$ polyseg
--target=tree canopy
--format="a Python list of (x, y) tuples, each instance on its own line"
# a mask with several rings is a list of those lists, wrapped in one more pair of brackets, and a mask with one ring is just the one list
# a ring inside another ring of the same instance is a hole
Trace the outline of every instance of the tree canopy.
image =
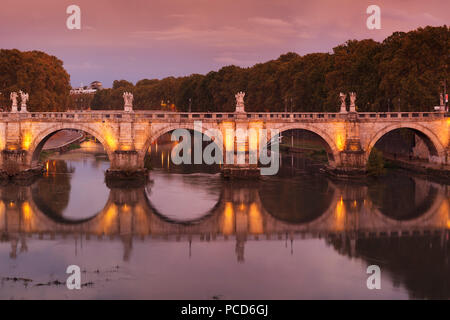
[[(188, 111), (190, 105), (192, 111), (234, 111), (235, 105), (234, 94), (239, 91), (246, 91), (246, 111), (325, 111), (334, 112), (339, 110), (339, 92), (356, 92), (358, 111), (427, 111), (439, 103), (440, 86), (445, 81), (450, 88), (450, 28), (446, 26), (421, 28), (408, 32), (395, 32), (381, 43), (373, 40), (350, 40), (336, 47), (329, 53), (313, 53), (302, 56), (291, 52), (282, 55), (277, 59), (246, 68), (230, 65), (203, 75), (197, 74), (181, 77), (169, 77), (162, 79), (143, 79), (134, 84), (125, 80), (115, 80), (111, 89), (98, 90), (92, 100), (91, 109), (123, 110), (123, 91), (134, 93), (134, 108), (138, 110), (158, 109)], [(0, 50), (0, 104), (10, 106), (9, 93), (20, 89), (30, 93), (30, 109), (34, 111), (56, 111), (65, 110), (69, 103), (69, 76), (57, 58), (38, 51), (22, 52), (15, 50)]]
[(140, 80), (134, 85), (124, 80), (115, 81), (112, 89), (104, 90), (97, 93), (93, 103), (93, 109), (122, 109), (121, 93), (126, 90), (134, 93), (134, 104), (136, 109), (163, 109), (171, 107), (181, 111), (187, 111), (190, 103), (193, 111), (233, 111), (235, 103), (234, 94), (239, 91), (246, 91), (246, 111), (337, 111), (339, 104), (339, 92), (357, 92), (357, 106), (359, 111), (405, 111), (430, 110), (439, 103), (440, 83), (445, 79), (449, 88), (450, 50), (450, 30), (448, 26), (422, 28), (406, 33), (398, 31), (380, 43), (373, 40), (351, 40), (334, 48), (332, 53), (314, 53), (301, 56), (292, 52), (282, 55), (277, 59), (245, 68), (234, 66), (227, 66), (205, 75), (194, 74), (186, 77)]
[(66, 110), (69, 102), (70, 82), (70, 77), (63, 67), (63, 62), (54, 56), (51, 56), (43, 52), (37, 51), (22, 52), (18, 50), (2, 50), (0, 52), (0, 106), (9, 110), (11, 105), (9, 97), (11, 92), (20, 90), (29, 93), (29, 100), (27, 104), (27, 109), (31, 111), (61, 111)]

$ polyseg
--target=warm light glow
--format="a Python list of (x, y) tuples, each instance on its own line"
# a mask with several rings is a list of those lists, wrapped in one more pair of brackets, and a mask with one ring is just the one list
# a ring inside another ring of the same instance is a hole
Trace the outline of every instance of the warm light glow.
[(345, 226), (345, 221), (346, 211), (342, 196), (341, 196), (336, 205), (335, 214), (335, 231), (340, 231), (344, 230)]
[(22, 207), (23, 217), (25, 221), (30, 221), (32, 217), (32, 213), (31, 208), (28, 202), (26, 200), (22, 205)]
[(122, 145), (121, 148), (121, 150), (126, 151), (132, 150), (132, 146), (128, 145)]
[(225, 144), (226, 150), (230, 150), (234, 148), (234, 134), (233, 130), (227, 129), (225, 135)]
[(24, 150), (28, 150), (32, 142), (32, 137), (31, 133), (27, 132), (23, 135), (22, 140), (22, 147)]
[(255, 130), (249, 130), (249, 151), (252, 152), (257, 152), (258, 150), (258, 142), (259, 132), (257, 128), (252, 128)]
[(3, 201), (4, 200), (0, 200), (0, 229), (2, 229), (6, 226), (4, 224), (5, 222), (4, 216), (5, 214), (5, 205)]
[(226, 201), (223, 215), (222, 230), (223, 235), (229, 235), (233, 233), (234, 227), (234, 214), (233, 205), (231, 202), (227, 202)]
[(263, 220), (262, 215), (256, 203), (252, 203), (250, 206), (249, 211), (249, 232), (252, 234), (262, 234), (263, 232)]
[(130, 210), (130, 206), (126, 205), (128, 204), (123, 204), (121, 208), (122, 212), (129, 212)]
[(105, 138), (106, 143), (110, 149), (115, 150), (117, 149), (117, 140), (113, 132), (107, 127), (102, 127), (103, 135)]
[(114, 224), (117, 218), (118, 214), (118, 209), (116, 205), (115, 204), (111, 204), (106, 211), (103, 219), (102, 220), (101, 228), (100, 232), (106, 233), (113, 230), (110, 230)]
[(33, 221), (34, 216), (33, 211), (28, 201), (24, 201), (26, 202), (22, 203), (22, 220), (23, 218), (22, 230), (26, 232), (31, 232), (33, 228)]
[(83, 149), (96, 149), (98, 145), (94, 141), (88, 140), (89, 141), (85, 141), (80, 144)]
[(341, 134), (338, 134), (336, 138), (336, 145), (339, 151), (343, 151), (345, 146), (345, 143), (343, 138)]
[(149, 224), (148, 217), (144, 209), (140, 204), (136, 204), (133, 210), (134, 214), (134, 227), (137, 233), (142, 236), (148, 235), (150, 230)]

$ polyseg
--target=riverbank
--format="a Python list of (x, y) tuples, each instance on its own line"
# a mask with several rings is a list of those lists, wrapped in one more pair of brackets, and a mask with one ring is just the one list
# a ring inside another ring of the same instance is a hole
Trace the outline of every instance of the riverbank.
[(385, 167), (392, 168), (397, 168), (405, 170), (421, 176), (435, 180), (446, 184), (450, 184), (450, 166), (441, 165), (432, 163), (425, 162), (418, 160), (396, 159), (388, 157), (386, 161)]

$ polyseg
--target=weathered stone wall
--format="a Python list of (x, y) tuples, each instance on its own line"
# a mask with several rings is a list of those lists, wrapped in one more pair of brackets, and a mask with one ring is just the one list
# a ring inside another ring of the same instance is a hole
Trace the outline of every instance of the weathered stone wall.
[[(163, 134), (179, 128), (194, 130), (196, 121), (202, 121), (201, 131), (206, 134), (211, 134), (211, 129), (219, 130), (225, 138), (227, 129), (277, 129), (281, 133), (288, 130), (301, 129), (310, 131), (321, 137), (326, 142), (328, 154), (332, 155), (329, 160), (331, 167), (360, 168), (364, 167), (371, 150), (379, 139), (388, 132), (400, 128), (409, 128), (418, 131), (430, 141), (435, 150), (430, 160), (437, 163), (449, 163), (450, 122), (448, 118), (430, 113), (427, 117), (390, 118), (370, 117), (361, 117), (362, 114), (308, 114), (308, 118), (302, 114), (257, 114), (186, 114), (182, 117), (180, 113), (158, 113), (90, 112), (80, 113), (35, 113), (15, 114), (5, 113), (0, 119), (0, 150), (4, 153), (0, 160), (0, 164), (5, 170), (5, 160), (14, 160), (22, 171), (37, 165), (36, 156), (45, 141), (51, 134), (63, 129), (72, 129), (84, 131), (95, 137), (103, 144), (111, 162), (111, 168), (117, 170), (130, 170), (143, 168), (145, 155), (151, 143)], [(249, 141), (240, 142), (248, 149)], [(226, 150), (226, 143), (222, 140), (222, 144)]]

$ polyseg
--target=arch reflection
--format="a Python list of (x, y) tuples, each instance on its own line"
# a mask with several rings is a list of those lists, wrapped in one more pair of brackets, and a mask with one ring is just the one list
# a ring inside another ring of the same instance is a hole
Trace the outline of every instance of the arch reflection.
[[(366, 237), (390, 237), (406, 234), (423, 234), (446, 230), (450, 227), (448, 191), (443, 187), (435, 186), (436, 192), (433, 202), (419, 217), (407, 220), (395, 220), (384, 215), (368, 196), (369, 186), (328, 182), (328, 191), (332, 190), (329, 205), (323, 212), (305, 222), (295, 222), (287, 221), (268, 211), (261, 197), (262, 191), (260, 182), (228, 182), (223, 184), (220, 198), (216, 205), (205, 215), (191, 223), (171, 219), (158, 212), (147, 196), (146, 187), (129, 189), (111, 188), (105, 207), (93, 217), (75, 224), (67, 220), (55, 218), (36, 203), (33, 194), (33, 186), (0, 186), (0, 230), (2, 242), (20, 238), (19, 235), (35, 234), (42, 238), (53, 238), (68, 234), (90, 238), (91, 236), (128, 239), (129, 244), (126, 251), (131, 249), (131, 242), (134, 237), (143, 238), (150, 236), (170, 240), (184, 240), (227, 239), (231, 237), (236, 239), (236, 252), (239, 262), (244, 260), (244, 243), (248, 240), (255, 240), (260, 238), (271, 239), (314, 237), (320, 236), (331, 237), (338, 235), (354, 239)], [(129, 257), (129, 252), (123, 255)]]
[(393, 173), (380, 178), (375, 181), (369, 186), (368, 191), (369, 197), (375, 206), (380, 210), (382, 214), (393, 219), (400, 220), (407, 220), (417, 218), (429, 210), (435, 201), (438, 194), (438, 190), (435, 184), (429, 181), (415, 177)]

